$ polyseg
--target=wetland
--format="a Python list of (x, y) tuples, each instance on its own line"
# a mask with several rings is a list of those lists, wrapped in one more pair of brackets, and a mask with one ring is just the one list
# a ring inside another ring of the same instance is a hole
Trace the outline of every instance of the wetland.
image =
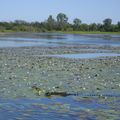
[(83, 120), (81, 119), (90, 120), (119, 120), (120, 116), (120, 50), (120, 35), (83, 35), (48, 33), (13, 33), (9, 34), (0, 35), (0, 120), (13, 120), (11, 119), (19, 120), (36, 120), (43, 119), (47, 120), (51, 119), (56, 120), (62, 119), (69, 120)]

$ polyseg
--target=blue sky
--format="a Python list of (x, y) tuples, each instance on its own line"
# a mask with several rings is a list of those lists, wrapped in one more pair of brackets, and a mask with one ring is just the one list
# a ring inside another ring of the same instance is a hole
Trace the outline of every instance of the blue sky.
[(120, 0), (0, 0), (0, 21), (12, 21), (18, 19), (20, 19), (28, 21), (44, 21), (51, 13), (55, 18), (57, 14), (61, 12), (66, 13), (69, 18), (70, 23), (73, 19), (77, 17), (81, 19), (83, 23), (91, 23), (95, 22), (97, 23), (101, 22), (106, 18), (111, 18), (113, 19), (113, 23), (115, 23), (118, 21), (120, 21)]

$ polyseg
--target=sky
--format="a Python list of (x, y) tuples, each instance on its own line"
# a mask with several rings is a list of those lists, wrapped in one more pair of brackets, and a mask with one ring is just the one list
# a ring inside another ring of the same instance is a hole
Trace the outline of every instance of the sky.
[(120, 21), (120, 0), (0, 0), (0, 21), (8, 21), (21, 20), (25, 20), (30, 22), (33, 21), (43, 21), (47, 19), (49, 15), (53, 15), (54, 18), (56, 18), (57, 14), (63, 12), (61, 13), (65, 13), (68, 16), (69, 20), (69, 22), (72, 22), (74, 18), (78, 18), (82, 20), (82, 23), (92, 23), (97, 22), (95, 23), (100, 23), (106, 18), (111, 18), (113, 21), (113, 23), (118, 23), (116, 22)]

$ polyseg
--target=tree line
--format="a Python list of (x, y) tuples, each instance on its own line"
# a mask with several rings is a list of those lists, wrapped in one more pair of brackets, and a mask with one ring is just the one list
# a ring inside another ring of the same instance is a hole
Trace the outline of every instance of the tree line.
[(56, 18), (55, 20), (51, 14), (45, 21), (41, 22), (35, 21), (37, 22), (29, 22), (22, 20), (16, 20), (12, 22), (0, 22), (0, 32), (8, 31), (12, 31), (19, 32), (19, 31), (24, 32), (39, 32), (56, 31), (93, 31), (110, 32), (119, 32), (120, 30), (120, 22), (119, 20), (117, 24), (112, 24), (112, 19), (108, 18), (104, 19), (102, 24), (100, 23), (94, 23), (90, 24), (82, 23), (81, 19), (77, 18), (76, 17), (73, 21), (73, 23), (69, 23), (68, 20), (69, 20), (66, 14), (62, 13), (59, 13)]

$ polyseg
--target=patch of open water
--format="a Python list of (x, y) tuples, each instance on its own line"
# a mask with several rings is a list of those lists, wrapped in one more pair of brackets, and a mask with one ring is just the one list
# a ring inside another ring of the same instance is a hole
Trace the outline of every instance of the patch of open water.
[(95, 58), (108, 57), (115, 57), (120, 56), (120, 54), (112, 53), (83, 53), (79, 54), (63, 54), (49, 55), (45, 55), (43, 56), (53, 57), (62, 58), (66, 58), (79, 59), (86, 59)]
[[(98, 118), (96, 118), (99, 114), (99, 112), (95, 114), (94, 112), (98, 110), (102, 111), (102, 113), (103, 113), (112, 109), (111, 108), (109, 105), (110, 104), (99, 103), (97, 98), (90, 98), (83, 100), (81, 100), (81, 99), (69, 96), (69, 97), (48, 98), (34, 99), (25, 99), (7, 100), (0, 100), (0, 120), (34, 120), (40, 120), (38, 119), (45, 120), (59, 120), (63, 119), (68, 120), (77, 120), (82, 118), (91, 120), (95, 120)], [(106, 113), (106, 115), (108, 114), (110, 113)], [(112, 115), (115, 117), (117, 116)]]
[[(72, 35), (66, 34), (68, 35), (63, 35), (63, 33), (60, 37), (60, 34), (56, 35), (58, 34), (53, 35), (55, 34), (35, 34), (34, 37), (31, 38), (29, 35), (25, 37), (24, 35), (23, 37), (21, 33), (21, 37), (19, 36), (17, 36), (13, 35), (15, 36), (0, 37), (0, 47), (15, 47), (32, 46), (53, 46), (70, 45), (79, 45), (83, 44), (88, 45), (94, 45), (111, 46), (120, 46), (120, 40), (107, 39), (104, 37), (96, 37), (98, 36), (94, 37), (90, 36), (76, 35)], [(120, 39), (120, 38), (119, 34), (117, 37)]]

